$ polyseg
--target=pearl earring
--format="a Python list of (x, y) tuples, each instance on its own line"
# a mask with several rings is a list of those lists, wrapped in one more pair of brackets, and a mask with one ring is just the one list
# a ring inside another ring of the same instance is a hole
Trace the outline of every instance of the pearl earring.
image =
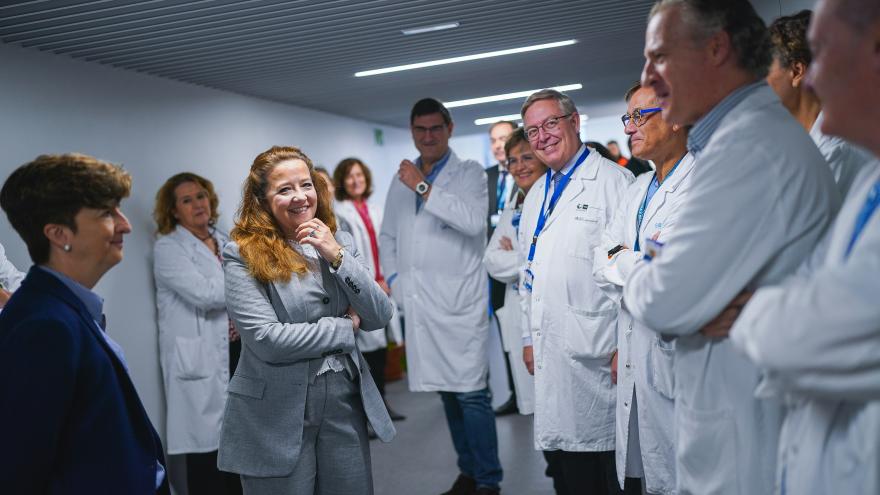
[(63, 250), (66, 252), (70, 252), (72, 250), (72, 246), (70, 244), (66, 244), (63, 246)]

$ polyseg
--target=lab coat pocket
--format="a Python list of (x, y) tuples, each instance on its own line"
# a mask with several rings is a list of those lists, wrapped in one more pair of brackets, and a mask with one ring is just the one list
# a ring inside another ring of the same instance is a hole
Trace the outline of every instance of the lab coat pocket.
[(679, 494), (684, 495), (693, 494), (740, 495), (737, 464), (737, 440), (735, 424), (730, 412), (722, 410), (695, 410), (680, 402), (676, 406), (676, 426), (677, 436), (676, 459)]
[(573, 308), (569, 306), (565, 317), (564, 340), (565, 348), (571, 358), (578, 360), (606, 360), (610, 363), (611, 357), (616, 345), (616, 337), (614, 327), (615, 318), (617, 313), (615, 309), (591, 312)]
[(655, 338), (650, 349), (649, 363), (650, 369), (648, 375), (652, 388), (665, 397), (669, 399), (674, 399), (674, 376), (673, 369), (675, 348), (673, 343), (664, 342), (661, 338)]
[(175, 350), (177, 371), (176, 378), (180, 380), (197, 380), (206, 378), (212, 375), (211, 364), (208, 346), (199, 338), (192, 338), (177, 336), (175, 338)]
[(571, 224), (573, 228), (568, 237), (569, 241), (568, 255), (576, 258), (593, 261), (595, 246), (599, 243), (599, 239), (601, 231), (599, 222), (601, 217), (600, 210), (596, 208), (590, 207), (584, 210), (582, 209), (575, 210), (572, 217), (573, 220)]

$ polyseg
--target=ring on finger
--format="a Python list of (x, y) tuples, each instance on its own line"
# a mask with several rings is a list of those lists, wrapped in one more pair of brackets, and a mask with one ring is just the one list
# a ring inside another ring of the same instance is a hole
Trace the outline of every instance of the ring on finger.
[(316, 237), (316, 229), (312, 229), (308, 235), (310, 237)]

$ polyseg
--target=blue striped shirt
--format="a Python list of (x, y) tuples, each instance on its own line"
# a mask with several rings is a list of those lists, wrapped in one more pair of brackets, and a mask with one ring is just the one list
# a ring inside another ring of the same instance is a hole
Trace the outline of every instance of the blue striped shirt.
[(763, 79), (762, 80), (742, 86), (729, 94), (723, 99), (705, 115), (698, 120), (691, 129), (688, 136), (687, 148), (692, 154), (697, 155), (707, 144), (725, 116), (734, 108), (756, 90), (767, 84)]

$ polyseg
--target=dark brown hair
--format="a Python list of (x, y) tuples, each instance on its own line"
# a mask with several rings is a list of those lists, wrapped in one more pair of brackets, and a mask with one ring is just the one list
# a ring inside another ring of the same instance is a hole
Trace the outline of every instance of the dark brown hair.
[(807, 30), (813, 13), (809, 10), (803, 10), (794, 15), (780, 17), (773, 21), (769, 27), (770, 37), (774, 47), (773, 53), (783, 68), (791, 68), (794, 63), (802, 63), (805, 67), (810, 65), (812, 58), (807, 39)]
[(332, 176), (335, 188), (335, 198), (340, 201), (352, 199), (345, 189), (344, 184), (345, 179), (355, 165), (360, 165), (365, 177), (366, 187), (362, 199), (365, 200), (369, 198), (373, 191), (372, 178), (370, 169), (359, 159), (351, 157), (344, 159), (337, 164), (335, 168)]
[(42, 155), (15, 170), (8, 178), (0, 191), (0, 203), (10, 222), (26, 244), (32, 261), (36, 264), (48, 262), (50, 243), (43, 231), (47, 224), (62, 224), (77, 232), (75, 217), (82, 208), (106, 208), (114, 205), (130, 194), (131, 176), (120, 167), (86, 155), (72, 153), (59, 155)]
[(504, 147), (505, 152), (505, 156), (509, 156), (512, 150), (516, 147), (523, 143), (529, 144), (529, 142), (522, 127), (518, 127), (509, 135)]

